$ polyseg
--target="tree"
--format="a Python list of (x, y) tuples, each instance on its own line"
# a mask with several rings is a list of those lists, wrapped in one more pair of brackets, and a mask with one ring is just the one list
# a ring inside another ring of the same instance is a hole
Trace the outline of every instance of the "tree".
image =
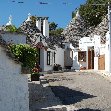
[(17, 30), (16, 26), (14, 25), (9, 25), (5, 27), (6, 29), (6, 31), (12, 32), (16, 32)]
[(63, 28), (58, 28), (58, 29), (50, 31), (49, 34), (51, 36), (53, 36), (60, 37), (62, 32), (63, 32)]
[(108, 1), (111, 2), (111, 0), (87, 0), (85, 4), (80, 6), (79, 10), (80, 12), (81, 17), (85, 20), (85, 22), (89, 24), (90, 26), (94, 26), (95, 27), (100, 23), (101, 23), (102, 20), (107, 13), (107, 5), (101, 5), (97, 6), (96, 4), (108, 4)]
[(51, 22), (49, 25), (49, 35), (55, 37), (60, 37), (62, 32), (63, 32), (63, 28), (58, 28), (58, 24), (54, 23), (56, 22)]
[(58, 25), (59, 24), (54, 23), (56, 22), (52, 22), (50, 23), (49, 24), (49, 29), (50, 31), (55, 30), (56, 30), (56, 29)]
[(35, 16), (31, 16), (31, 19), (34, 24), (36, 24), (36, 21), (37, 17)]

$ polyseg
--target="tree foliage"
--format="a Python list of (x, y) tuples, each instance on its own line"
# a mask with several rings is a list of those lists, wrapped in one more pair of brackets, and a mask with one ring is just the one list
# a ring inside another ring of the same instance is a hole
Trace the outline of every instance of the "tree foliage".
[(6, 25), (6, 30), (10, 32), (16, 32), (17, 30), (16, 26), (14, 25), (8, 25), (7, 27)]
[(54, 22), (51, 22), (49, 25), (49, 35), (52, 36), (56, 37), (60, 37), (62, 32), (63, 32), (63, 28), (58, 28), (57, 26), (59, 25)]
[(18, 28), (14, 25), (9, 25), (7, 26), (6, 26), (4, 30), (8, 31), (9, 32), (13, 32), (11, 33), (15, 32), (20, 33), (22, 32), (21, 28)]
[(49, 34), (51, 36), (60, 37), (62, 32), (63, 32), (63, 28), (58, 28), (58, 29), (50, 31)]
[(107, 7), (109, 6), (105, 5), (98, 5), (98, 6), (95, 4), (108, 4), (108, 1), (111, 2), (111, 0), (87, 0), (86, 3), (80, 6), (79, 11), (82, 18), (84, 18), (85, 22), (89, 24), (91, 26), (96, 26), (101, 22), (103, 18), (107, 13), (108, 11), (107, 10), (108, 8)]
[(56, 22), (53, 22), (49, 23), (49, 30), (51, 31), (56, 30), (56, 29), (58, 25), (59, 24), (54, 23)]
[(15, 45), (16, 44), (12, 44), (9, 46), (9, 50), (14, 54), (15, 58), (16, 58), (21, 62), (22, 62), (24, 67), (25, 67), (33, 68), (34, 67), (36, 62), (37, 62), (38, 58), (38, 50), (37, 49), (32, 47), (29, 45), (25, 44), (21, 44)]
[(35, 16), (31, 16), (31, 19), (34, 24), (36, 24), (36, 21), (37, 17)]

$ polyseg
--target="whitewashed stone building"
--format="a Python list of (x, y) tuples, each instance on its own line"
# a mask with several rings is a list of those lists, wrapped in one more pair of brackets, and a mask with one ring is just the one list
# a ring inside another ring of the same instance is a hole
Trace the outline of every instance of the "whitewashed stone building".
[[(111, 57), (110, 52), (111, 49), (110, 44), (110, 37), (108, 23), (108, 17), (106, 16), (102, 21), (96, 28), (92, 27), (88, 27), (87, 29), (82, 32), (82, 28), (82, 24), (79, 24), (81, 23), (76, 21), (79, 20), (80, 16), (79, 17), (77, 12), (75, 19), (74, 17), (66, 28), (63, 33), (70, 44), (70, 41), (73, 40), (74, 44), (73, 43), (73, 48), (72, 48), (74, 53), (73, 54), (73, 69), (86, 69), (103, 70), (109, 72), (110, 72), (111, 67), (110, 66), (111, 62), (110, 55)], [(79, 30), (80, 28), (81, 30)]]
[[(36, 25), (31, 19), (31, 15), (28, 15), (28, 16), (27, 20), (22, 23), (20, 27), (23, 32), (27, 35), (29, 40), (28, 41), (29, 44), (38, 48), (39, 48), (39, 62), (40, 66), (42, 69), (42, 71), (52, 71), (53, 69), (54, 64), (60, 64), (64, 69), (64, 50), (61, 46), (61, 43), (62, 39), (58, 40), (60, 41), (55, 40), (54, 39), (54, 38), (49, 37), (49, 28), (48, 17), (36, 17)], [(54, 42), (56, 41), (56, 43)], [(58, 41), (58, 45), (57, 43)]]
[(0, 62), (1, 60), (0, 65), (0, 110), (3, 111), (29, 111), (29, 99), (28, 84), (28, 80), (27, 75), (23, 74), (20, 73), (22, 73), (21, 70), (21, 63), (20, 63), (16, 60), (13, 58), (12, 54), (9, 53), (7, 49), (7, 42), (3, 40), (3, 38), (4, 37), (0, 36)]

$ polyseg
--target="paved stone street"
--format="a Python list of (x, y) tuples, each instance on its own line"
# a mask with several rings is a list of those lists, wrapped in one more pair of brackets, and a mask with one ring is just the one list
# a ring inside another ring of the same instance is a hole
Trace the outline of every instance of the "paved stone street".
[[(111, 82), (107, 79), (93, 72), (66, 72), (68, 73), (63, 73), (49, 74), (45, 75), (45, 78), (49, 81), (49, 85), (52, 90), (57, 98), (58, 96), (63, 105), (72, 105), (79, 109), (79, 111), (111, 111)], [(68, 111), (72, 111), (74, 110), (70, 110)]]

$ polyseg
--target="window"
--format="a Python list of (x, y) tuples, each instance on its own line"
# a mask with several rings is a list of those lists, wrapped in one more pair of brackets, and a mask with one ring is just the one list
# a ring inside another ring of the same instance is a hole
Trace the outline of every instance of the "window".
[(53, 60), (52, 53), (51, 51), (47, 51), (47, 65), (52, 65)]
[(82, 51), (78, 52), (78, 61), (81, 62), (86, 62), (86, 51)]
[(43, 35), (43, 21), (41, 21), (41, 32)]
[(56, 53), (54, 51), (54, 64), (55, 62), (55, 57)]

